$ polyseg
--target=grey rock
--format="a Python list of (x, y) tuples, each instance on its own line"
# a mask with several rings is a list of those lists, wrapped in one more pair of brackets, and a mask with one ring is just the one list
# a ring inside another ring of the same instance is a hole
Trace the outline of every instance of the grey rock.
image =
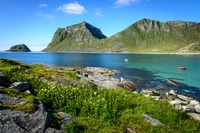
[(182, 95), (177, 95), (178, 98), (185, 101), (190, 102), (192, 99), (193, 101), (193, 98)]
[(21, 100), (19, 98), (13, 97), (8, 96), (3, 94), (0, 94), (0, 103), (7, 104), (19, 104)]
[(0, 85), (3, 85), (5, 82), (4, 75), (1, 71), (0, 73)]
[(186, 113), (189, 115), (194, 119), (200, 121), (200, 114), (194, 113)]
[(116, 88), (120, 88), (128, 90), (133, 91), (137, 89), (137, 85), (134, 83), (128, 80), (122, 78), (120, 79), (114, 78), (109, 76), (109, 75), (116, 74), (119, 72), (115, 70), (111, 70), (104, 68), (103, 68), (88, 67), (84, 69), (87, 70), (87, 73), (83, 71), (77, 71), (77, 75), (83, 80), (86, 80), (91, 82), (103, 88), (112, 89)]
[(147, 122), (151, 124), (151, 125), (158, 126), (164, 126), (160, 121), (151, 117), (150, 115), (146, 114), (142, 114), (146, 121)]
[(168, 86), (172, 86), (179, 87), (181, 85), (179, 83), (173, 80), (167, 79), (167, 84)]
[(194, 107), (196, 112), (199, 113), (200, 113), (200, 104), (199, 104)]
[(64, 112), (58, 112), (57, 114), (61, 117), (63, 118), (61, 126), (61, 129), (64, 129), (64, 126), (70, 123), (72, 120), (73, 118), (74, 120), (75, 116), (73, 116)]
[(184, 111), (189, 112), (195, 112), (195, 108), (192, 104), (188, 104), (185, 109)]
[(179, 94), (173, 90), (170, 90), (169, 93), (171, 95), (177, 96)]
[(199, 101), (195, 100), (191, 100), (190, 103), (191, 105), (195, 106), (199, 104)]
[(16, 82), (12, 83), (9, 87), (9, 88), (13, 88), (20, 92), (23, 92), (29, 89), (30, 88), (30, 84), (26, 82)]
[(52, 128), (46, 128), (48, 129), (44, 132), (47, 133), (67, 133), (63, 130), (59, 130)]
[(139, 93), (146, 95), (150, 97), (153, 96), (159, 96), (160, 95), (158, 91), (155, 90), (157, 89), (141, 89), (143, 90)]
[(49, 116), (47, 112), (46, 112), (43, 104), (42, 104), (39, 100), (37, 105), (39, 110), (32, 114), (25, 113), (21, 111), (17, 111), (5, 109), (1, 109), (0, 112), (0, 132), (3, 133), (44, 133), (46, 130), (48, 122)]

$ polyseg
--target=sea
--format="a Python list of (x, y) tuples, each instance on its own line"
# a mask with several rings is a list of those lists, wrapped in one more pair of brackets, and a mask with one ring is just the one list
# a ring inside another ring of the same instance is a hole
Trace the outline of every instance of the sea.
[[(81, 67), (101, 67), (111, 69), (119, 70), (121, 72), (117, 75), (112, 76), (118, 78), (122, 77), (138, 84), (138, 88), (137, 91), (141, 91), (142, 89), (153, 88), (157, 89), (160, 85), (166, 88), (166, 91), (174, 90), (181, 94), (189, 96), (194, 97), (200, 101), (200, 55), (196, 55), (188, 54), (184, 55), (170, 54), (127, 54), (93, 53), (60, 53), (38, 52), (0, 52), (0, 58), (4, 58), (11, 59), (23, 62), (29, 64), (41, 64), (48, 65), (54, 67), (58, 66), (67, 67), (72, 67), (76, 66)], [(178, 82), (181, 84), (179, 87), (167, 86), (166, 79), (170, 79)], [(185, 67), (187, 70), (178, 70), (177, 67)]]

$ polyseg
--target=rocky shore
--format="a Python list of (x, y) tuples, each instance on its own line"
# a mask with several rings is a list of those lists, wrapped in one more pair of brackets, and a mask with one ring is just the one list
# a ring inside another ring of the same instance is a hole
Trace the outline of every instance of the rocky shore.
[[(64, 125), (69, 124), (75, 117), (69, 114), (62, 112), (57, 112), (57, 114), (62, 120), (60, 126), (56, 129), (51, 127), (49, 122), (52, 118), (51, 109), (46, 107), (41, 101), (35, 98), (34, 102), (35, 112), (27, 112), (19, 109), (18, 107), (25, 106), (29, 103), (23, 100), (28, 96), (33, 97), (32, 91), (29, 82), (14, 82), (6, 80), (4, 76), (4, 73), (0, 72), (0, 125), (0, 132), (3, 133), (30, 133), (65, 133), (64, 129)], [(120, 73), (116, 70), (110, 70), (105, 68), (91, 67), (87, 67), (79, 70), (74, 69), (71, 71), (75, 71), (80, 80), (74, 80), (74, 79), (58, 77), (53, 75), (48, 79), (40, 78), (41, 81), (46, 82), (56, 82), (65, 85), (71, 84), (77, 86), (87, 86), (93, 84), (97, 85), (99, 88), (108, 89), (120, 88), (136, 93), (137, 85), (129, 80), (123, 78), (117, 79), (110, 76)], [(179, 95), (176, 91), (172, 90), (168, 92), (162, 91), (165, 89), (161, 87), (157, 89), (146, 89), (139, 92), (146, 97), (154, 98), (156, 100), (165, 100), (169, 102), (175, 109), (184, 111), (186, 112), (195, 119), (200, 121), (200, 102), (193, 98), (182, 95)], [(142, 114), (145, 120), (153, 125), (159, 125), (163, 126), (163, 124), (149, 115), (147, 114)], [(5, 93), (5, 89), (14, 89), (17, 93), (21, 93), (25, 96), (20, 97), (14, 96), (10, 96)], [(168, 80), (168, 85), (178, 86), (179, 84), (171, 80)], [(58, 73), (65, 73), (65, 70), (57, 70)], [(51, 71), (51, 69), (46, 69), (46, 71)], [(82, 82), (87, 80), (87, 83)], [(91, 82), (91, 84), (88, 83)]]

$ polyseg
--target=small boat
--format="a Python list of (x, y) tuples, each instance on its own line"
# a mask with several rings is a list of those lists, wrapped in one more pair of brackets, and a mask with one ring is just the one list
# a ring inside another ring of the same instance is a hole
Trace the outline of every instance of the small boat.
[(125, 62), (128, 62), (130, 60), (128, 59), (124, 59)]
[(186, 68), (184, 67), (177, 67), (178, 70), (186, 70)]

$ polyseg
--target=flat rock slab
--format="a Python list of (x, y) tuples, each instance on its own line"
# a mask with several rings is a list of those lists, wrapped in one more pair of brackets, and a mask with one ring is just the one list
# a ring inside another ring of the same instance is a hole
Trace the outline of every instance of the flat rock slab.
[(0, 112), (0, 133), (43, 133), (46, 131), (48, 119), (49, 117), (48, 113), (45, 110), (43, 105), (39, 100), (38, 102), (38, 111), (32, 114), (25, 113), (21, 111), (17, 111), (6, 109), (1, 109)]
[(194, 113), (186, 113), (195, 119), (196, 120), (200, 121), (200, 114)]
[(4, 75), (1, 71), (0, 73), (0, 85), (1, 85), (5, 83)]
[(146, 114), (142, 114), (146, 121), (147, 122), (151, 124), (151, 125), (158, 126), (164, 126), (160, 121), (151, 117), (150, 115)]
[(26, 82), (15, 82), (11, 84), (9, 88), (13, 88), (20, 92), (23, 92), (29, 89), (30, 88), (30, 84)]
[(3, 94), (0, 94), (0, 103), (7, 104), (19, 104), (21, 101), (19, 98), (7, 96)]
[(64, 129), (64, 126), (70, 123), (72, 120), (73, 118), (74, 120), (75, 116), (73, 116), (64, 112), (58, 112), (57, 114), (61, 117), (63, 118), (61, 126), (61, 129)]

